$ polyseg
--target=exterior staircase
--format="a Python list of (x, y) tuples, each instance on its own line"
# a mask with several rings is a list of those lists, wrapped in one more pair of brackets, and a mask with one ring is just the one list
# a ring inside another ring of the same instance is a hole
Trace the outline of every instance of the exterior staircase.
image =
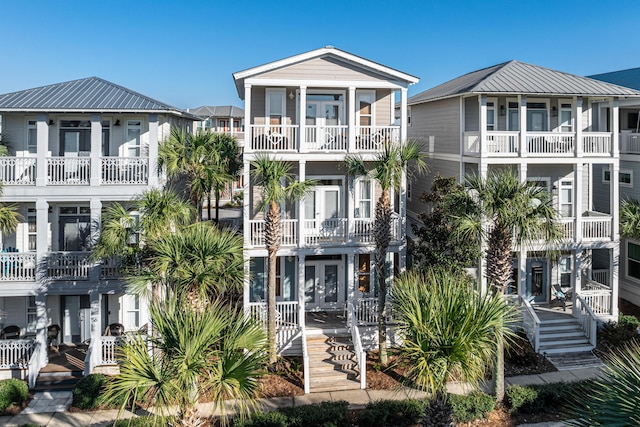
[(579, 353), (590, 352), (594, 347), (590, 342), (579, 322), (575, 319), (569, 316), (557, 317), (559, 318), (541, 319), (539, 334), (539, 353), (549, 355), (555, 355), (571, 353)]
[(310, 392), (320, 392), (359, 389), (360, 385), (357, 358), (353, 350), (353, 345), (351, 335), (347, 333), (335, 333), (321, 332), (306, 335), (306, 339), (309, 358), (309, 378), (304, 380), (309, 382)]
[(77, 382), (84, 376), (82, 371), (68, 371), (66, 372), (41, 372), (36, 379), (36, 384), (33, 390), (34, 392), (49, 391), (72, 391)]

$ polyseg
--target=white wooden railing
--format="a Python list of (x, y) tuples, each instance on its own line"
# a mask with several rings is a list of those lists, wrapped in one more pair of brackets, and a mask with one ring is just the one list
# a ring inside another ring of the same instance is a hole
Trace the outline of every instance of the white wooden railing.
[(102, 184), (135, 185), (145, 185), (148, 183), (149, 169), (149, 159), (144, 157), (101, 157), (102, 177)]
[(347, 218), (329, 218), (327, 219), (320, 219), (304, 220), (305, 234), (305, 245), (315, 245), (325, 243), (341, 243), (346, 241), (347, 235)]
[(464, 132), (463, 138), (464, 140), (464, 154), (476, 154), (480, 152), (480, 136), (479, 132), (475, 131)]
[(0, 340), (0, 369), (22, 369), (27, 368), (34, 352), (36, 344), (34, 339), (8, 339), (4, 340)]
[(612, 315), (612, 291), (610, 287), (592, 280), (587, 280), (583, 288), (579, 293), (580, 295), (590, 308), (596, 315)]
[(586, 155), (593, 155), (610, 154), (612, 146), (612, 137), (611, 133), (603, 132), (583, 132), (583, 153)]
[(605, 239), (610, 239), (612, 234), (612, 217), (606, 217), (602, 218), (594, 217), (582, 217), (582, 237), (584, 240)]
[(620, 149), (621, 153), (630, 154), (640, 154), (640, 133), (620, 133)]
[(101, 261), (100, 268), (100, 279), (104, 280), (111, 279), (118, 279), (124, 277), (122, 262), (121, 258), (109, 258)]
[(562, 218), (558, 220), (558, 222), (561, 228), (561, 240), (567, 240), (572, 241), (575, 237), (575, 218)]
[(47, 182), (51, 185), (88, 185), (90, 182), (91, 170), (90, 157), (46, 157), (48, 179)]
[(34, 281), (36, 278), (35, 269), (36, 271), (36, 253), (0, 252), (0, 281)]
[(110, 365), (118, 365), (118, 347), (123, 343), (123, 338), (119, 336), (101, 336), (99, 339), (100, 344), (99, 347), (93, 349), (99, 351), (97, 361), (98, 362), (97, 366)]
[(610, 270), (608, 269), (594, 269), (591, 273), (592, 280), (607, 287), (608, 288), (610, 284)]
[(0, 182), (5, 185), (32, 185), (35, 183), (36, 173), (36, 158), (32, 157), (0, 157)]
[(51, 252), (46, 255), (47, 277), (53, 280), (85, 280), (89, 278), (89, 274), (93, 264), (90, 257), (90, 252)]
[[(298, 240), (297, 233), (297, 229), (298, 219), (292, 219), (290, 220), (281, 220), (281, 246), (292, 246), (296, 245)], [(265, 246), (265, 232), (266, 224), (264, 220), (249, 220), (250, 234), (250, 244), (253, 246)]]
[(303, 363), (304, 392), (306, 394), (310, 394), (310, 361), (307, 343), (306, 340), (306, 335), (305, 330), (306, 329), (302, 328), (301, 335), (302, 341)]
[(530, 342), (531, 342), (536, 353), (539, 351), (540, 343), (540, 328), (541, 322), (530, 302), (526, 298), (521, 298), (522, 304), (522, 318), (523, 326), (526, 332)]
[[(377, 325), (378, 319), (378, 298), (362, 298), (354, 300), (354, 324), (363, 326), (372, 325)], [(387, 316), (389, 319), (391, 311), (388, 303), (387, 308)]]
[(297, 141), (298, 125), (250, 125), (250, 131), (249, 146), (252, 151), (293, 151), (297, 150)]
[(344, 125), (339, 126), (309, 126), (305, 127), (305, 138), (304, 145), (308, 151), (346, 151), (348, 147), (348, 126)]
[(351, 300), (348, 304), (349, 322), (349, 328), (351, 332), (353, 345), (354, 345), (354, 350), (357, 359), (360, 376), (360, 388), (365, 390), (367, 386), (366, 377), (366, 352), (363, 347), (358, 325), (355, 320), (356, 318), (355, 309)]
[(580, 324), (590, 342), (591, 345), (595, 346), (597, 337), (597, 317), (587, 302), (583, 298), (581, 293), (576, 296), (572, 311), (573, 316)]
[(527, 144), (527, 152), (535, 154), (551, 154), (555, 155), (564, 154), (574, 154), (575, 133), (545, 132), (526, 132)]
[(489, 155), (514, 155), (518, 153), (519, 147), (519, 132), (509, 131), (511, 132), (502, 132), (490, 131), (486, 133), (486, 139), (482, 147), (483, 153), (487, 153)]
[[(281, 349), (284, 345), (292, 340), (300, 331), (298, 301), (280, 301), (276, 303), (276, 321), (277, 341), (278, 349)], [(265, 330), (267, 327), (267, 302), (248, 302), (249, 311), (249, 315), (257, 321)]]
[(356, 151), (379, 151), (385, 143), (399, 143), (399, 138), (400, 126), (356, 126)]
[(28, 384), (30, 389), (33, 389), (36, 385), (36, 381), (41, 369), (44, 367), (44, 363), (45, 359), (42, 353), (47, 351), (45, 346), (41, 343), (34, 339), (34, 348), (32, 353), (29, 359), (28, 366)]

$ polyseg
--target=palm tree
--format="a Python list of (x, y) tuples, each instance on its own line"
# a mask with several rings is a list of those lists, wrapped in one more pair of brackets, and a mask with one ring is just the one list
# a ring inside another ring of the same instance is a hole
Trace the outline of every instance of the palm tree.
[(495, 358), (496, 342), (512, 336), (511, 327), (515, 325), (515, 310), (505, 303), (504, 299), (494, 294), (481, 294), (474, 291), (470, 277), (462, 272), (452, 272), (437, 268), (419, 272), (413, 271), (404, 273), (395, 279), (392, 297), (394, 313), (403, 333), (404, 340), (397, 352), (409, 368), (407, 376), (410, 381), (435, 398), (444, 399), (446, 395), (446, 384), (449, 379), (468, 382), (475, 386), (484, 379), (488, 367)]
[(269, 340), (269, 363), (274, 364), (277, 360), (276, 325), (276, 270), (277, 254), (280, 246), (281, 236), (280, 204), (286, 201), (292, 202), (300, 199), (306, 195), (316, 183), (312, 180), (301, 182), (296, 180), (290, 172), (292, 166), (286, 162), (275, 160), (266, 155), (259, 155), (252, 163), (252, 170), (255, 186), (260, 188), (261, 192), (263, 208), (267, 211), (265, 222), (265, 243), (268, 254), (267, 315), (267, 333)]
[(210, 179), (212, 182), (212, 190), (208, 194), (209, 199), (208, 208), (208, 218), (211, 219), (211, 202), (212, 194), (215, 201), (216, 212), (215, 219), (217, 223), (219, 220), (219, 202), (221, 194), (225, 187), (229, 186), (237, 179), (242, 167), (240, 148), (239, 147), (236, 138), (228, 134), (213, 134), (212, 141), (213, 148), (218, 155), (218, 160), (210, 170)]
[[(486, 276), (495, 295), (502, 296), (510, 281), (512, 264), (512, 251), (515, 245), (521, 246), (536, 241), (554, 242), (559, 239), (561, 231), (557, 222), (557, 214), (548, 191), (532, 182), (522, 182), (512, 170), (499, 170), (490, 172), (485, 180), (478, 176), (468, 177), (466, 181), (467, 189), (458, 195), (461, 199), (472, 200), (477, 204), (481, 217), (470, 215), (460, 217), (457, 230), (462, 236), (470, 234), (476, 236), (484, 231), (481, 224), (486, 221), (488, 231), (486, 256)], [(497, 361), (495, 365), (494, 386), (497, 400), (501, 402), (504, 397), (504, 363), (503, 340), (498, 340)]]
[(640, 201), (633, 199), (626, 199), (621, 202), (619, 215), (620, 229), (620, 234), (624, 237), (640, 238)]
[(403, 174), (407, 174), (409, 180), (414, 173), (424, 173), (427, 168), (420, 150), (420, 146), (412, 142), (400, 145), (393, 144), (387, 142), (369, 166), (361, 156), (347, 156), (345, 160), (348, 175), (352, 177), (370, 175), (379, 183), (382, 191), (375, 208), (374, 239), (376, 244), (375, 263), (378, 287), (378, 327), (379, 361), (381, 365), (386, 366), (387, 362), (386, 325), (386, 313), (387, 281), (386, 261), (387, 253), (391, 238), (391, 229), (392, 213), (390, 194), (390, 189), (400, 190)]
[[(140, 336), (127, 340), (121, 348), (122, 360), (119, 374), (109, 382), (105, 396), (106, 402), (124, 402), (121, 411), (127, 402), (143, 403), (159, 409), (164, 416), (174, 407), (178, 408), (175, 426), (202, 426), (206, 421), (199, 416), (195, 405), (204, 397), (210, 398), (217, 408), (224, 411), (224, 400), (235, 399), (240, 415), (247, 415), (252, 408), (258, 391), (257, 379), (261, 375), (266, 357), (266, 338), (261, 328), (252, 320), (245, 317), (241, 311), (232, 309), (221, 302), (213, 302), (206, 311), (193, 310), (180, 303), (178, 299), (171, 296), (163, 301), (154, 300), (149, 307), (156, 337), (148, 337), (148, 343)], [(149, 351), (150, 344), (154, 351)]]

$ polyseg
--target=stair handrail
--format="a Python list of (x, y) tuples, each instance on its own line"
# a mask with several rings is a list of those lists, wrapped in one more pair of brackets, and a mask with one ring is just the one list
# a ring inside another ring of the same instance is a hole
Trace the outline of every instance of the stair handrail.
[(28, 384), (30, 389), (33, 389), (35, 387), (37, 378), (43, 366), (43, 359), (42, 355), (43, 347), (41, 343), (34, 339), (33, 344), (34, 348), (29, 358), (28, 365)]
[(523, 314), (523, 324), (526, 331), (529, 339), (533, 346), (535, 352), (538, 353), (540, 345), (540, 326), (541, 322), (534, 309), (530, 302), (525, 298), (521, 297), (522, 306), (524, 307)]
[(572, 314), (574, 318), (576, 318), (581, 325), (586, 335), (589, 339), (590, 344), (595, 347), (597, 342), (597, 317), (589, 305), (580, 294), (577, 294), (575, 303), (572, 309)]
[(360, 388), (365, 390), (367, 385), (366, 378), (366, 352), (364, 351), (355, 315), (355, 309), (351, 300), (348, 304), (348, 308), (350, 321), (348, 325), (352, 336), (352, 339), (358, 363), (360, 375)]
[(303, 366), (304, 388), (304, 393), (309, 395), (310, 391), (310, 364), (309, 357), (308, 348), (306, 340), (306, 333), (304, 328), (301, 328), (302, 345), (303, 357)]

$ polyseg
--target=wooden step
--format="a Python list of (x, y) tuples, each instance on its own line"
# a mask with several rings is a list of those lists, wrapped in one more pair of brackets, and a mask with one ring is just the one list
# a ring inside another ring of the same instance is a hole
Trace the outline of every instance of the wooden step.
[(66, 372), (64, 373), (48, 373), (44, 375), (39, 375), (36, 380), (34, 391), (71, 391), (83, 376), (81, 372), (79, 375), (75, 372)]

